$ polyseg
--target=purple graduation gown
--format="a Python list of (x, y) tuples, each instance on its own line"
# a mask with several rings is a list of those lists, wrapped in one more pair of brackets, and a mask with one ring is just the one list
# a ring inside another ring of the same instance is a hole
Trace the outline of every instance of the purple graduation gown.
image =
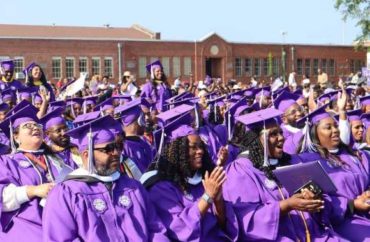
[(14, 80), (11, 82), (5, 82), (0, 79), (0, 90), (4, 90), (10, 88), (14, 90), (22, 88), (23, 86), (22, 82), (18, 80)]
[(64, 163), (69, 166), (73, 169), (77, 169), (78, 167), (78, 166), (74, 161), (72, 157), (72, 152), (71, 154), (70, 148), (69, 150), (68, 148), (64, 150), (59, 152), (56, 152), (57, 155), (63, 159)]
[(348, 216), (347, 211), (347, 205), (349, 201), (354, 199), (368, 189), (370, 184), (369, 171), (369, 159), (367, 155), (360, 151), (361, 157), (361, 161), (344, 151), (340, 151), (339, 156), (342, 161), (346, 163), (345, 167), (334, 167), (317, 153), (302, 153), (293, 160), (294, 163), (314, 161), (315, 160), (319, 160), (324, 169), (329, 175), (338, 190), (335, 194), (331, 194), (326, 198), (330, 202), (331, 208), (330, 215), (335, 231), (344, 237), (351, 241), (370, 241), (370, 217), (369, 213), (364, 213), (356, 212), (352, 216)]
[(236, 218), (231, 206), (225, 202), (226, 224), (226, 228), (224, 232), (218, 225), (216, 216), (214, 214), (214, 207), (210, 208), (202, 218), (198, 206), (198, 202), (204, 192), (204, 189), (202, 183), (195, 185), (189, 185), (189, 193), (186, 195), (173, 183), (169, 181), (159, 181), (149, 189), (149, 195), (154, 205), (159, 216), (160, 216), (168, 231), (168, 236), (172, 239), (178, 241), (209, 241), (213, 242), (218, 241), (237, 241), (238, 228)]
[[(238, 158), (226, 168), (227, 179), (223, 187), (223, 193), (226, 200), (232, 203), (238, 219), (240, 231), (239, 236), (239, 241), (296, 241), (297, 237), (303, 242), (306, 238), (303, 220), (298, 211), (292, 211), (287, 215), (281, 215), (279, 203), (282, 199), (276, 183), (268, 179), (263, 172), (253, 167), (251, 161), (246, 158)], [(340, 241), (329, 228), (321, 228), (313, 219), (309, 213), (303, 212), (303, 214), (311, 235), (311, 241)], [(289, 195), (285, 189), (280, 189), (286, 199)]]
[(150, 81), (145, 84), (142, 88), (141, 97), (149, 99), (151, 103), (155, 104), (155, 106), (153, 106), (153, 108), (162, 112), (167, 110), (167, 106), (163, 106), (167, 103), (166, 102), (164, 102), (172, 96), (171, 91), (166, 85), (162, 83), (157, 85), (157, 90), (154, 90), (154, 87), (152, 81)]
[(149, 142), (145, 140), (145, 138), (138, 136), (128, 136), (125, 140), (123, 146), (122, 155), (129, 158), (133, 160), (142, 173), (144, 173), (154, 158), (155, 150), (149, 143)]
[(145, 190), (140, 183), (122, 174), (119, 179), (113, 182), (112, 191), (109, 191), (103, 182), (85, 183), (87, 182), (76, 180), (68, 180), (56, 185), (49, 195), (43, 215), (43, 239), (48, 242), (53, 241), (169, 241), (165, 235), (166, 231), (162, 223), (157, 216)]
[[(43, 183), (47, 183), (46, 172), (40, 168), (41, 172), (37, 172), (36, 170), (23, 154), (24, 153), (17, 153), (15, 154), (4, 155), (0, 157), (0, 208), (1, 212), (0, 217), (0, 230), (0, 241), (5, 241), (9, 242), (14, 241), (25, 241), (30, 242), (37, 241), (41, 241), (42, 235), (42, 219), (41, 217), (43, 208), (39, 204), (41, 198), (34, 198), (31, 200), (22, 204), (20, 208), (11, 212), (3, 212), (1, 208), (3, 199), (2, 196), (4, 188), (11, 183), (17, 186), (33, 185), (35, 186), (40, 185)], [(61, 168), (53, 164), (53, 162), (49, 162), (53, 177), (56, 178)]]

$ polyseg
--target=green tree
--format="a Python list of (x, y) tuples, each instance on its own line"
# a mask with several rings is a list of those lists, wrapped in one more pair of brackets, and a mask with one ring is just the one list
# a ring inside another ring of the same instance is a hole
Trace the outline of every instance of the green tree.
[(366, 40), (368, 40), (370, 36), (370, 0), (336, 0), (335, 7), (338, 10), (342, 12), (343, 16), (343, 20), (345, 21), (349, 18), (357, 20), (356, 26), (361, 28), (361, 33), (356, 39), (358, 46), (362, 46)]

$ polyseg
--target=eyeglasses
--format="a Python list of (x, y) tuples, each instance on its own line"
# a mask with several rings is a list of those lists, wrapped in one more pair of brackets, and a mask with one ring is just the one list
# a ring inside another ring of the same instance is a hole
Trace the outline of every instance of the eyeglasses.
[(118, 144), (114, 142), (114, 143), (107, 144), (105, 147), (99, 148), (94, 148), (94, 150), (107, 154), (110, 154), (114, 153), (115, 150), (119, 151), (120, 149), (121, 151), (121, 147), (117, 145)]
[(294, 109), (285, 116), (296, 115), (298, 113), (303, 113), (304, 111), (304, 109), (301, 105), (298, 109)]
[(42, 129), (43, 127), (43, 125), (36, 123), (26, 123), (22, 125), (21, 128), (26, 129), (32, 130), (33, 128)]

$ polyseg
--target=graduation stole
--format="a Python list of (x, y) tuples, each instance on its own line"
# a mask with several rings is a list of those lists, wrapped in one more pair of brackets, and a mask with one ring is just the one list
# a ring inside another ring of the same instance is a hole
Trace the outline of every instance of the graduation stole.
[(34, 154), (30, 153), (23, 153), (32, 163), (38, 166), (44, 170), (46, 172), (48, 171), (48, 167), (46, 163), (46, 161), (44, 155), (40, 155), (38, 159)]
[(10, 83), (14, 80), (13, 77), (12, 77), (10, 81), (7, 81), (5, 77), (2, 77), (2, 81), (6, 83)]
[(41, 86), (42, 84), (42, 83), (39, 79), (38, 81), (34, 81), (33, 84), (36, 86)]

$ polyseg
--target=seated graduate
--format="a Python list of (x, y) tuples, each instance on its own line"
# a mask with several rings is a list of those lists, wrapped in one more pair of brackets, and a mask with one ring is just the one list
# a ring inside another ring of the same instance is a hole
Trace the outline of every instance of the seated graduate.
[(157, 212), (167, 228), (169, 237), (174, 241), (236, 241), (238, 232), (237, 222), (231, 206), (224, 202), (222, 195), (222, 185), (225, 181), (226, 177), (222, 167), (218, 166), (215, 168), (209, 156), (205, 145), (195, 130), (189, 126), (192, 118), (190, 114), (184, 114), (166, 125), (164, 128), (168, 142), (160, 156), (157, 165), (157, 174), (153, 177), (145, 181), (141, 179), (144, 184), (148, 189), (150, 198), (154, 204)]
[(0, 90), (2, 91), (9, 88), (15, 90), (20, 88), (24, 86), (23, 85), (21, 82), (22, 81), (16, 80), (14, 79), (15, 73), (15, 68), (14, 61), (12, 60), (5, 60), (0, 63), (0, 67), (2, 70), (4, 74), (1, 79), (0, 82)]
[(64, 109), (63, 107), (58, 107), (50, 112), (40, 119), (40, 121), (43, 125), (45, 134), (45, 140), (48, 145), (54, 153), (61, 157), (67, 165), (74, 169), (78, 168), (81, 164), (81, 159), (76, 146), (72, 145), (70, 141), (70, 137), (66, 133), (68, 130), (65, 119), (62, 116)]
[(313, 194), (308, 190), (289, 196), (288, 192), (279, 183), (272, 172), (276, 167), (289, 165), (291, 157), (283, 152), (284, 138), (279, 124), (275, 118), (279, 117), (282, 113), (274, 108), (269, 108), (240, 116), (236, 119), (244, 124), (248, 130), (245, 134), (245, 139), (240, 141), (240, 156), (226, 168), (227, 179), (223, 187), (224, 199), (232, 203), (239, 222), (239, 241), (335, 241), (339, 240), (333, 233), (328, 224), (324, 224), (325, 220), (321, 219), (319, 211), (323, 209), (324, 202), (320, 199), (314, 198)]
[(116, 127), (116, 121), (108, 115), (75, 128), (67, 133), (76, 141), (83, 160), (83, 167), (71, 172), (62, 183), (57, 184), (49, 195), (43, 215), (43, 241), (168, 241), (165, 228), (158, 218), (146, 192), (140, 183), (119, 172), (119, 163), (120, 148), (115, 141), (116, 132), (107, 127)]
[(40, 241), (42, 237), (42, 224), (41, 220), (42, 210), (42, 198), (46, 198), (53, 186), (55, 181), (66, 166), (62, 159), (52, 153), (50, 149), (43, 143), (43, 133), (42, 126), (36, 116), (37, 111), (32, 105), (28, 105), (7, 118), (0, 125), (0, 127), (10, 140), (13, 153), (1, 156), (0, 161), (0, 197), (1, 211), (0, 218), (1, 224), (0, 241)]
[(350, 241), (365, 241), (370, 238), (370, 218), (369, 214), (370, 208), (370, 192), (368, 191), (370, 183), (369, 172), (369, 158), (368, 154), (361, 151), (354, 152), (351, 147), (344, 144), (340, 139), (340, 132), (336, 120), (327, 113), (323, 107), (311, 113), (306, 118), (307, 120), (305, 128), (307, 131), (302, 139), (299, 149), (300, 154), (296, 158), (295, 162), (306, 162), (319, 160), (323, 168), (329, 175), (337, 189), (337, 192), (326, 197), (330, 210), (329, 214), (335, 231)]
[(142, 103), (145, 99), (139, 98), (134, 100), (116, 108), (115, 111), (115, 116), (119, 117), (122, 124), (122, 127), (125, 134), (125, 139), (123, 143), (123, 147), (121, 157), (121, 162), (124, 166), (127, 173), (130, 177), (139, 180), (141, 176), (147, 169), (152, 162), (154, 158), (155, 153), (155, 149), (150, 144), (143, 136), (145, 123), (144, 114), (142, 110)]

